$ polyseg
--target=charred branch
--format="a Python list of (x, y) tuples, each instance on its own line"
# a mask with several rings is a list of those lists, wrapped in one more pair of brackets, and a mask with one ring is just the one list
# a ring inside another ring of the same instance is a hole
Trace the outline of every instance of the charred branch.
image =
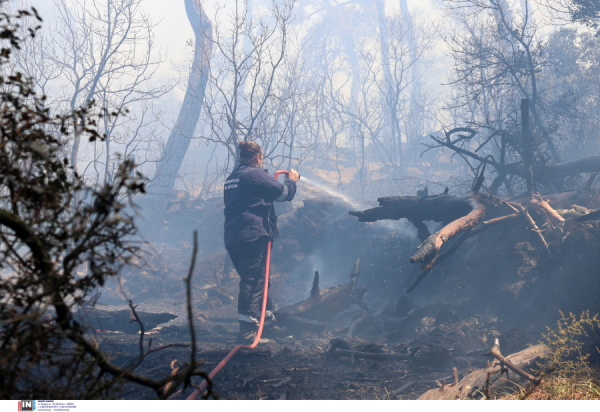
[(535, 222), (525, 208), (524, 206), (518, 205), (525, 219), (529, 226), (536, 234), (540, 242), (546, 253), (548, 258), (551, 254), (548, 245), (540, 230)]
[(496, 358), (501, 364), (507, 367), (516, 373), (520, 376), (531, 381), (535, 381), (536, 379), (534, 376), (526, 372), (519, 368), (515, 365), (509, 360), (501, 354), (500, 347), (499, 339), (496, 338), (492, 347), (489, 352), (484, 353), (483, 356), (488, 356)]
[(547, 220), (554, 226), (564, 223), (565, 219), (561, 216), (550, 206), (548, 202), (544, 201), (541, 197), (538, 196), (539, 199), (533, 198), (527, 203), (530, 207), (541, 215), (546, 217)]
[(447, 224), (468, 214), (472, 209), (471, 196), (466, 196), (460, 197), (449, 195), (437, 195), (425, 197), (409, 196), (386, 197), (377, 199), (380, 206), (375, 208), (362, 211), (348, 211), (350, 215), (355, 216), (362, 222), (374, 222), (378, 220), (397, 220), (405, 218), (412, 222), (421, 222), (429, 220), (440, 222)]
[(474, 226), (482, 219), (485, 213), (486, 209), (483, 203), (479, 200), (479, 196), (474, 193), (469, 198), (469, 204), (471, 209), (469, 213), (453, 221), (437, 232), (431, 235), (420, 247), (418, 252), (410, 258), (410, 263), (425, 263), (424, 268), (439, 252), (442, 245), (458, 233)]
[[(494, 167), (499, 175), (492, 185), (493, 192), (497, 190), (501, 184), (506, 182), (506, 175), (516, 175), (528, 181), (528, 193), (533, 193), (533, 175), (538, 180), (544, 181), (566, 176), (584, 173), (600, 173), (600, 156), (591, 156), (565, 162), (543, 165), (534, 163), (530, 128), (524, 125), (523, 130), (525, 147), (521, 152), (523, 161), (516, 163), (504, 164), (491, 158), (486, 158), (477, 154), (477, 150), (472, 151), (460, 146), (460, 142), (471, 140), (478, 132), (469, 128), (461, 128), (453, 129), (445, 133), (445, 139), (430, 135), (435, 144), (427, 145), (428, 150), (443, 147), (450, 149), (464, 158), (473, 159), (481, 164), (486, 163)], [(529, 122), (528, 111), (523, 107), (522, 116), (527, 113), (524, 117), (525, 122)], [(453, 139), (451, 135), (467, 131), (467, 135), (458, 134), (458, 138)]]

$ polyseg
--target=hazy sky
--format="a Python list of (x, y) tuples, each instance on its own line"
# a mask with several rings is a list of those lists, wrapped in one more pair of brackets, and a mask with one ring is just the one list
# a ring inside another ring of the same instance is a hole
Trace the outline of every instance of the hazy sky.
[[(167, 64), (163, 66), (163, 71), (173, 70), (169, 63), (179, 63), (186, 60), (189, 51), (186, 47), (186, 41), (194, 38), (194, 34), (188, 21), (183, 0), (143, 0), (142, 5), (144, 9), (158, 25), (155, 29), (155, 42), (163, 54), (166, 52), (168, 59)], [(30, 0), (30, 3), (36, 7), (44, 18), (46, 24), (50, 24), (55, 16), (55, 7), (52, 0)], [(432, 7), (431, 3), (437, 3), (437, 0), (407, 0), (408, 5), (411, 10), (421, 9), (431, 11)], [(233, 0), (204, 0), (204, 7), (212, 21), (216, 4), (233, 4)], [(395, 9), (399, 9), (399, 0), (384, 0), (386, 4), (386, 10), (389, 15)], [(337, 0), (332, 0), (333, 4)]]

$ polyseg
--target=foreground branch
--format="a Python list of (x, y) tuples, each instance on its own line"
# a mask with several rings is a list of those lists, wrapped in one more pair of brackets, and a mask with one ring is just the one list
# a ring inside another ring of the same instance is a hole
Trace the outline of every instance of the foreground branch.
[(499, 339), (496, 338), (492, 347), (489, 352), (484, 353), (483, 356), (487, 356), (496, 358), (500, 362), (507, 367), (512, 370), (520, 376), (531, 381), (535, 381), (536, 379), (534, 376), (524, 371), (516, 366), (509, 360), (501, 354), (500, 350), (500, 346)]

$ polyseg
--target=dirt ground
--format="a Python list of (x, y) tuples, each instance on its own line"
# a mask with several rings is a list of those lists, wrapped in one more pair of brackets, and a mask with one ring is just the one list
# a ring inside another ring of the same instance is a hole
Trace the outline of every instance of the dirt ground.
[[(414, 321), (399, 320), (389, 305), (380, 305), (370, 302), (374, 318), (371, 326), (352, 329), (359, 337), (349, 335), (349, 327), (363, 312), (356, 305), (336, 316), (324, 333), (316, 334), (304, 332), (300, 335), (278, 337), (260, 345), (253, 352), (236, 355), (218, 375), (214, 381), (214, 389), (220, 398), (235, 399), (416, 399), (427, 390), (453, 380), (452, 368), (456, 367), (461, 378), (472, 370), (486, 366), (486, 359), (480, 355), (488, 349), (492, 338), (499, 336), (497, 320), (473, 317), (460, 321), (439, 302), (417, 311)], [(223, 301), (204, 293), (206, 286), (201, 280), (196, 283), (193, 301), (198, 352), (233, 347), (237, 333), (237, 299)], [(146, 332), (144, 344), (152, 337), (152, 348), (175, 343), (190, 343), (183, 292), (179, 291), (140, 303), (137, 310), (158, 313), (166, 312), (178, 315), (177, 319)], [(139, 354), (139, 333), (125, 333), (99, 329), (95, 333), (101, 347), (115, 363), (125, 365)], [(136, 372), (154, 378), (166, 377), (171, 371), (171, 362), (177, 360), (180, 367), (191, 358), (189, 348), (172, 348), (149, 355)], [(353, 349), (366, 352), (414, 353), (414, 357), (407, 361), (383, 361), (331, 356), (325, 352), (333, 338), (344, 339)], [(279, 308), (298, 301), (296, 290), (310, 289), (308, 282), (285, 283), (283, 278), (274, 273), (271, 291)], [(121, 391), (124, 399), (154, 398), (154, 393), (128, 383)], [(229, 281), (220, 283), (219, 290), (225, 295), (236, 296), (237, 285), (235, 273)], [(204, 361), (203, 370), (210, 372), (224, 356), (200, 356)], [(127, 306), (112, 306), (99, 304), (98, 308), (104, 310), (122, 310)], [(183, 399), (194, 390), (189, 389), (174, 398)], [(399, 333), (407, 327), (415, 329), (413, 334)], [(435, 313), (439, 320), (424, 315)], [(526, 337), (521, 346), (532, 339)]]
[[(405, 221), (388, 226), (359, 223), (334, 201), (305, 200), (302, 205), (279, 211), (280, 238), (274, 244), (270, 293), (280, 309), (308, 298), (315, 270), (320, 270), (321, 290), (347, 282), (353, 262), (360, 257), (363, 266), (357, 285), (370, 288), (364, 297), (368, 312), (355, 305), (334, 317), (322, 334), (303, 332), (292, 336), (278, 335), (249, 354), (237, 354), (213, 381), (219, 397), (233, 399), (415, 399), (428, 390), (453, 381), (453, 367), (461, 378), (474, 370), (485, 367), (488, 359), (482, 356), (498, 337), (505, 357), (538, 343), (546, 327), (555, 325), (559, 311), (578, 313), (586, 309), (598, 313), (598, 285), (596, 273), (600, 248), (600, 222), (589, 222), (563, 232), (561, 228), (544, 230), (553, 256), (546, 258), (536, 245), (536, 239), (517, 223), (488, 231), (466, 242), (454, 256), (432, 272), (412, 295), (403, 293), (420, 271), (408, 264), (408, 257), (418, 245)], [(143, 312), (178, 316), (159, 327), (152, 315), (141, 315), (146, 325), (145, 346), (152, 337), (152, 346), (190, 343), (184, 284), (191, 257), (191, 228), (199, 228), (200, 250), (193, 279), (192, 302), (199, 358), (205, 358), (203, 369), (209, 373), (224, 356), (202, 356), (202, 351), (233, 348), (237, 332), (237, 275), (232, 268), (229, 275), (222, 245), (222, 204), (218, 201), (185, 201), (176, 199), (164, 230), (173, 237), (152, 245), (152, 252), (134, 268), (125, 269), (119, 282), (109, 283), (95, 309), (106, 311), (126, 310), (128, 298)], [(109, 325), (94, 327), (97, 342), (116, 364), (124, 365), (133, 361), (139, 353), (139, 333), (118, 332)], [(149, 355), (135, 372), (155, 378), (170, 374), (174, 359), (180, 367), (190, 360), (189, 348), (172, 348)], [(360, 352), (409, 354), (409, 360), (384, 361), (332, 356), (326, 352), (333, 339), (342, 339), (347, 347)], [(128, 383), (119, 395), (127, 399), (153, 398), (155, 394)], [(568, 214), (578, 207), (570, 204), (581, 201), (569, 196), (562, 207), (557, 201), (553, 204)], [(191, 388), (175, 397), (182, 400), (192, 392)], [(194, 209), (194, 221), (182, 212)]]

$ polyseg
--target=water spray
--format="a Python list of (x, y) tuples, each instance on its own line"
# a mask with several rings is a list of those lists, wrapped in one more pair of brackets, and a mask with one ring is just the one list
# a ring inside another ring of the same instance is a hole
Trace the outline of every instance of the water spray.
[(361, 207), (361, 205), (346, 195), (338, 191), (329, 188), (317, 182), (312, 179), (305, 177), (302, 178), (303, 182), (307, 183), (311, 186), (318, 190), (326, 193), (333, 197), (337, 198), (341, 200), (345, 203), (357, 209)]

